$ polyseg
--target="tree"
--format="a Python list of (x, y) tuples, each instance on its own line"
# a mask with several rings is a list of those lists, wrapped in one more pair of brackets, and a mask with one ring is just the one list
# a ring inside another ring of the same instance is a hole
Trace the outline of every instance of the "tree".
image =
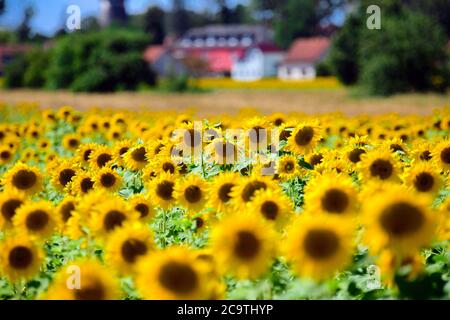
[(24, 18), (19, 26), (17, 30), (18, 40), (22, 42), (29, 40), (31, 31), (30, 24), (31, 20), (34, 16), (34, 12), (33, 8), (29, 6), (25, 9), (24, 14)]
[(187, 9), (186, 11), (184, 0), (173, 0), (172, 6), (171, 19), (170, 23), (171, 31), (175, 36), (181, 36), (188, 29), (189, 25), (189, 19)]
[(151, 34), (152, 38), (152, 44), (162, 44), (166, 35), (165, 24), (166, 14), (164, 10), (156, 6), (152, 6), (143, 14), (142, 18), (142, 28), (146, 33)]
[(0, 0), (0, 15), (2, 15), (4, 13), (5, 9), (5, 0)]

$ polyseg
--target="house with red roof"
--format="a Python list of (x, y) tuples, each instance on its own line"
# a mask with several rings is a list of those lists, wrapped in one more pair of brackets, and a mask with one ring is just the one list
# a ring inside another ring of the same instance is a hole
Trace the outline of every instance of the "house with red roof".
[(241, 57), (235, 60), (231, 69), (231, 77), (237, 81), (255, 81), (267, 77), (276, 77), (278, 67), (282, 61), (284, 56), (284, 51), (272, 43), (262, 43), (248, 48)]
[(316, 65), (323, 60), (328, 52), (331, 44), (330, 39), (326, 37), (312, 37), (310, 38), (300, 38), (294, 41), (284, 58), (278, 69), (278, 78), (286, 80), (311, 79), (316, 77)]

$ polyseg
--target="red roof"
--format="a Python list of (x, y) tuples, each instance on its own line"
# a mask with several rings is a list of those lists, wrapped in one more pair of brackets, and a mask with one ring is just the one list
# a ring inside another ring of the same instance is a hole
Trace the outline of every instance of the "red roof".
[(265, 53), (274, 52), (282, 52), (283, 50), (274, 44), (272, 43), (262, 43), (257, 46), (261, 51)]
[(196, 57), (202, 59), (206, 62), (208, 66), (208, 70), (215, 73), (230, 72), (233, 66), (233, 62), (243, 56), (245, 52), (245, 48), (241, 47), (213, 47), (209, 48), (205, 47), (201, 48), (197, 48), (179, 48), (176, 54), (182, 57), (189, 57), (187, 56)]
[(312, 38), (300, 38), (294, 41), (289, 50), (285, 58), (285, 62), (315, 62), (321, 58), (325, 54), (328, 49), (330, 45), (330, 39), (325, 37), (314, 37)]
[(154, 63), (163, 53), (165, 51), (164, 46), (160, 45), (152, 45), (147, 47), (144, 53), (144, 60), (150, 63)]

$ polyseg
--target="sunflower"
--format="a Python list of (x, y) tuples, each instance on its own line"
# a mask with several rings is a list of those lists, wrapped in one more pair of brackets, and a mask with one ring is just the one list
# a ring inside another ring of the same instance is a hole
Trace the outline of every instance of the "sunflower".
[(175, 181), (175, 177), (168, 173), (162, 172), (164, 173), (159, 174), (156, 178), (148, 182), (147, 189), (151, 198), (155, 205), (159, 206), (164, 209), (168, 209), (170, 207), (174, 205), (175, 201), (174, 195)]
[(405, 171), (404, 180), (406, 185), (412, 187), (415, 191), (434, 194), (438, 192), (443, 184), (442, 178), (439, 172), (434, 165), (429, 162), (419, 162), (413, 165)]
[(115, 163), (120, 166), (124, 166), (124, 155), (132, 148), (133, 144), (132, 140), (120, 140), (114, 144), (113, 150), (114, 160)]
[(65, 149), (75, 152), (77, 150), (81, 143), (81, 138), (79, 134), (73, 133), (69, 133), (71, 134), (66, 134), (63, 138), (62, 143)]
[(279, 190), (262, 190), (256, 192), (254, 197), (248, 204), (248, 209), (249, 213), (254, 214), (266, 220), (270, 223), (274, 223), (274, 224), (278, 230), (282, 230), (284, 228), (291, 218), (293, 213), (292, 210), (292, 205), (288, 197)]
[(322, 131), (317, 122), (313, 121), (314, 122), (306, 122), (298, 124), (294, 129), (290, 137), (288, 138), (286, 148), (290, 151), (297, 155), (302, 155), (310, 153), (317, 145), (319, 141), (322, 137)]
[(169, 156), (161, 156), (156, 158), (156, 162), (155, 160), (150, 166), (148, 166), (144, 169), (145, 173), (145, 175), (148, 179), (149, 172), (153, 172), (157, 175), (161, 172), (165, 172), (173, 175), (177, 175), (179, 173), (179, 169), (177, 161), (171, 157)]
[(218, 265), (223, 273), (232, 274), (241, 279), (248, 278), (257, 278), (267, 271), (275, 254), (276, 233), (270, 224), (260, 218), (250, 214), (231, 214), (219, 222), (213, 229), (211, 235), (211, 250), (216, 253)]
[(24, 204), (17, 209), (17, 212), (13, 219), (14, 228), (19, 232), (23, 232), (33, 237), (40, 239), (44, 239), (50, 236), (59, 226), (59, 217), (54, 214), (54, 208), (51, 202), (41, 200), (37, 202), (29, 202)]
[(435, 146), (431, 155), (434, 161), (442, 170), (446, 172), (450, 170), (450, 140), (444, 140), (439, 143)]
[(433, 147), (432, 143), (428, 141), (417, 141), (413, 143), (412, 154), (413, 157), (415, 161), (419, 161), (426, 162), (430, 161), (432, 159), (432, 155)]
[(276, 172), (279, 177), (283, 180), (288, 180), (296, 177), (300, 175), (301, 171), (301, 168), (296, 157), (292, 155), (282, 155), (278, 160), (276, 166)]
[(238, 160), (238, 154), (241, 150), (235, 143), (228, 141), (224, 138), (216, 138), (205, 148), (205, 152), (208, 156), (208, 159), (210, 159), (215, 163), (222, 165), (231, 164), (235, 164)]
[(58, 205), (56, 210), (60, 218), (60, 221), (64, 224), (66, 224), (68, 220), (72, 217), (74, 212), (77, 205), (77, 198), (70, 196), (66, 196)]
[(81, 260), (71, 262), (56, 274), (48, 290), (42, 297), (47, 300), (115, 300), (120, 298), (120, 286), (119, 282), (111, 272), (95, 260)]
[(427, 195), (407, 191), (403, 186), (392, 185), (383, 192), (378, 192), (371, 198), (365, 200), (364, 213), (364, 222), (366, 229), (365, 238), (373, 252), (378, 252), (385, 249), (389, 249), (400, 254), (409, 254), (429, 244), (434, 236), (436, 225), (435, 216), (429, 211), (430, 199)]
[(112, 164), (114, 159), (112, 150), (109, 147), (101, 145), (97, 146), (94, 150), (93, 149), (89, 156), (89, 161), (92, 169), (100, 169), (104, 167), (108, 167)]
[(29, 166), (23, 163), (17, 163), (4, 174), (2, 180), (2, 184), (7, 188), (12, 188), (16, 190), (24, 192), (28, 195), (33, 194), (38, 192), (42, 190), (43, 184), (43, 177), (41, 173), (37, 167)]
[(179, 299), (183, 300), (200, 299), (207, 299), (210, 295), (210, 286), (208, 280), (207, 268), (196, 261), (195, 253), (186, 248), (173, 246), (167, 249), (154, 252), (147, 257), (141, 260), (137, 269), (136, 285), (138, 290), (144, 299), (165, 299), (170, 300)]
[(133, 223), (118, 229), (113, 232), (109, 238), (105, 247), (105, 260), (107, 264), (113, 267), (121, 274), (125, 274), (125, 275), (133, 273), (139, 260), (146, 256), (154, 248), (153, 239), (153, 235), (149, 228), (139, 223)]
[(206, 189), (206, 182), (201, 178), (198, 175), (192, 174), (181, 180), (175, 185), (173, 195), (175, 198), (177, 203), (185, 208), (190, 213), (195, 213), (200, 211), (204, 208), (207, 194)]
[(98, 144), (94, 143), (88, 143), (84, 144), (81, 144), (77, 150), (76, 153), (76, 158), (78, 162), (79, 163), (80, 163), (84, 166), (88, 165), (90, 157), (93, 151), (97, 148), (98, 148)]
[(137, 221), (139, 218), (139, 214), (128, 205), (122, 198), (115, 196), (109, 196), (100, 203), (94, 206), (94, 209), (88, 222), (90, 228), (96, 235), (100, 237), (109, 235), (116, 229), (123, 226), (126, 223), (131, 223)]
[(265, 190), (270, 189), (274, 190), (278, 188), (277, 187), (272, 180), (265, 176), (250, 176), (238, 180), (236, 185), (232, 189), (231, 194), (233, 201), (234, 206), (238, 209), (245, 209), (246, 204), (250, 202), (255, 194), (257, 190)]
[(381, 143), (381, 148), (385, 148), (391, 150), (391, 152), (397, 153), (400, 152), (406, 154), (408, 153), (408, 148), (405, 142), (401, 139), (396, 137), (396, 138), (389, 139), (385, 140)]
[(317, 152), (313, 152), (307, 155), (305, 159), (307, 163), (311, 165), (313, 169), (317, 166), (324, 162), (324, 156), (322, 152), (316, 151)]
[(208, 207), (214, 208), (217, 211), (222, 213), (232, 211), (232, 197), (231, 193), (232, 189), (236, 186), (236, 181), (240, 177), (235, 173), (222, 173), (214, 177), (215, 178), (209, 183), (208, 190)]
[(52, 177), (52, 181), (51, 179), (53, 185), (57, 190), (62, 191), (65, 189), (75, 176), (77, 171), (77, 165), (72, 161), (64, 160), (62, 161), (57, 161), (57, 165), (51, 169)]
[(418, 252), (412, 253), (408, 255), (399, 255), (389, 250), (383, 250), (380, 254), (378, 258), (377, 265), (380, 269), (381, 274), (383, 279), (387, 286), (392, 287), (394, 283), (394, 278), (397, 272), (402, 268), (409, 267), (410, 270), (407, 276), (410, 281), (414, 279), (423, 269), (425, 265), (424, 258)]
[(14, 156), (14, 152), (10, 147), (6, 145), (2, 145), (1, 147), (0, 145), (0, 164), (3, 165), (4, 165), (12, 161)]
[(17, 282), (23, 279), (30, 279), (38, 273), (44, 257), (43, 251), (38, 247), (28, 238), (22, 235), (20, 236), (9, 236), (0, 243), (0, 272), (4, 275), (12, 282)]
[(148, 163), (149, 161), (147, 154), (148, 152), (145, 146), (143, 145), (137, 145), (126, 152), (124, 156), (124, 162), (126, 167), (131, 170), (136, 171), (142, 170)]
[(150, 200), (149, 201), (149, 196), (142, 194), (134, 194), (127, 200), (130, 204), (133, 209), (139, 213), (139, 220), (142, 222), (147, 222), (151, 220), (155, 217), (155, 210)]
[(312, 215), (305, 213), (296, 220), (287, 231), (287, 236), (284, 247), (286, 257), (292, 266), (293, 270), (301, 276), (310, 277), (317, 280), (322, 280), (332, 275), (343, 268), (350, 263), (353, 249), (353, 238), (354, 227), (350, 220), (343, 220), (334, 216), (316, 215)]
[(93, 178), (90, 173), (87, 172), (80, 169), (79, 170), (78, 169), (74, 178), (72, 178), (72, 182), (66, 187), (73, 195), (84, 195), (94, 190), (94, 186), (95, 182)]
[(59, 108), (56, 114), (58, 119), (65, 120), (75, 111), (72, 106), (61, 106), (63, 107)]
[(18, 209), (25, 203), (26, 197), (24, 193), (12, 189), (10, 190), (6, 190), (0, 193), (0, 229), (10, 229), (12, 226), (13, 219), (16, 214)]
[(112, 169), (107, 167), (103, 167), (103, 168), (99, 170), (95, 173), (94, 182), (94, 188), (102, 188), (109, 191), (114, 192), (121, 188), (122, 184), (123, 183), (122, 178), (116, 171)]
[(361, 172), (363, 181), (369, 181), (370, 179), (374, 179), (380, 181), (390, 181), (395, 182), (399, 180), (400, 168), (398, 160), (396, 154), (392, 154), (389, 149), (384, 149), (379, 148), (371, 151), (365, 154), (361, 155), (361, 162), (359, 162), (359, 169)]
[(357, 197), (355, 188), (350, 177), (344, 174), (330, 172), (316, 176), (307, 183), (304, 193), (305, 208), (312, 213), (326, 213), (340, 215), (353, 215), (356, 211)]

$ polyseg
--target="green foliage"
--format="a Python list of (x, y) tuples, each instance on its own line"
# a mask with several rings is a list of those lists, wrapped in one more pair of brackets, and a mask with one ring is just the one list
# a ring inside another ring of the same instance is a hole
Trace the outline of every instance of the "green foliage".
[(382, 7), (381, 30), (369, 30), (366, 26), (366, 20), (367, 16), (364, 10), (364, 6), (346, 21), (342, 29), (334, 39), (330, 55), (330, 61), (333, 73), (337, 76), (340, 81), (348, 85), (359, 83), (367, 93), (374, 95), (391, 95), (399, 92), (422, 91), (445, 91), (449, 84), (448, 69), (448, 58), (445, 49), (447, 39), (441, 25), (430, 17), (406, 8), (400, 2), (389, 0), (380, 0), (374, 2)]
[(27, 68), (24, 74), (23, 83), (25, 87), (39, 88), (44, 86), (46, 79), (45, 75), (45, 71), (47, 67), (50, 60), (50, 56), (48, 52), (41, 49), (35, 49), (26, 54)]
[(75, 91), (97, 91), (106, 92), (120, 90), (135, 90), (140, 83), (155, 84), (155, 76), (142, 58), (142, 53), (148, 42), (147, 35), (130, 30), (114, 29), (107, 29), (97, 32), (72, 34), (61, 38), (57, 43), (53, 51), (47, 82), (47, 86), (52, 89), (69, 88)]
[(317, 23), (317, 19), (315, 11), (315, 1), (311, 0), (300, 1), (298, 0), (288, 0), (285, 6), (283, 6), (281, 15), (282, 19), (274, 21), (275, 35), (275, 39), (278, 45), (279, 45), (283, 48), (288, 48), (291, 43), (298, 37), (305, 36), (311, 36), (314, 32)]
[(429, 18), (421, 14), (407, 11), (401, 14), (384, 17), (381, 32), (372, 31), (366, 29), (363, 33), (361, 45), (361, 56), (364, 60), (360, 61), (361, 65), (361, 76), (360, 81), (363, 86), (367, 87), (371, 94), (380, 95), (389, 95), (398, 92), (421, 91), (432, 90), (437, 91), (445, 89), (446, 75), (446, 55), (445, 50), (446, 38), (441, 27)]
[(6, 66), (5, 71), (4, 88), (18, 88), (23, 86), (24, 77), (27, 67), (27, 62), (25, 56), (20, 56), (15, 59), (11, 63)]

